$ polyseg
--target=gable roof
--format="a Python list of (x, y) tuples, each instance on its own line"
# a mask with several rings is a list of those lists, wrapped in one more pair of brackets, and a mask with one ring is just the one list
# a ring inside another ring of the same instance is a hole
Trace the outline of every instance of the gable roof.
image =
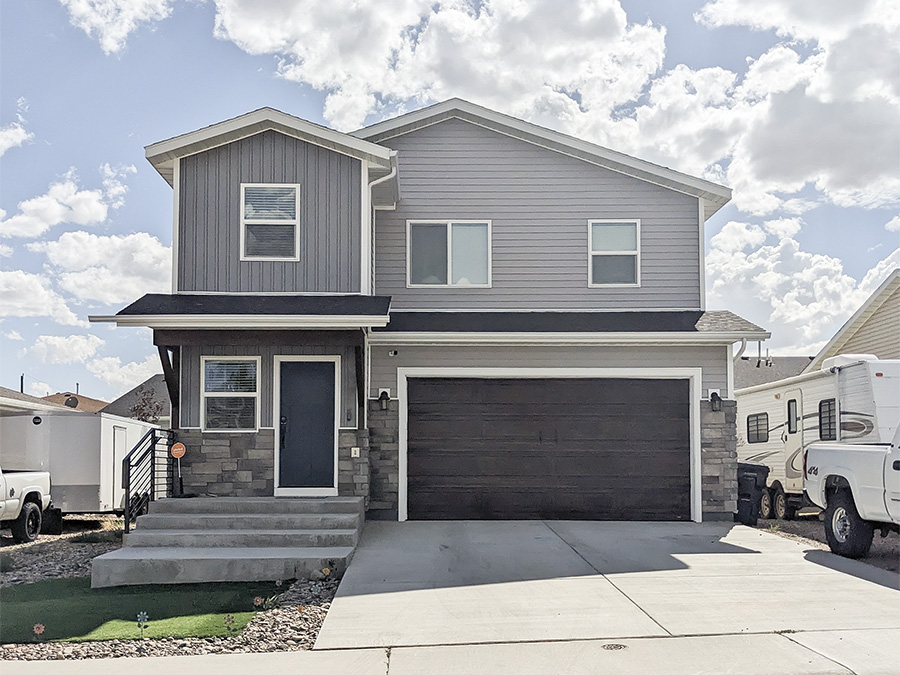
[[(821, 350), (803, 371), (804, 373), (819, 369), (824, 360), (842, 353), (843, 349), (873, 317), (876, 313), (891, 311), (888, 301), (900, 296), (900, 268), (896, 268), (839, 330), (835, 335)], [(892, 354), (875, 354), (881, 358), (897, 358)], [(900, 343), (900, 333), (895, 331), (893, 337)], [(875, 351), (870, 347), (866, 347), (863, 352), (868, 353)], [(900, 326), (900, 315), (894, 319)], [(854, 346), (854, 352), (860, 351)]]
[(41, 398), (32, 396), (4, 387), (0, 387), (0, 413), (10, 413), (33, 412), (56, 410), (73, 410), (57, 403), (50, 402)]
[(706, 220), (732, 199), (729, 188), (664, 167), (543, 127), (497, 112), (458, 98), (453, 98), (437, 104), (365, 127), (353, 132), (352, 136), (376, 143), (454, 118), (473, 123), (539, 146), (578, 158), (596, 165), (696, 197), (702, 200)]
[(168, 391), (163, 374), (156, 374), (136, 386), (110, 403), (104, 408), (102, 412), (125, 417), (131, 417), (131, 407), (137, 402), (140, 389), (149, 390), (154, 393), (154, 397), (164, 404), (161, 417), (171, 417), (171, 404)]
[(813, 357), (809, 356), (780, 356), (764, 357), (744, 356), (734, 362), (734, 389), (740, 389), (765, 384), (801, 374)]
[(370, 177), (390, 173), (392, 151), (388, 148), (351, 136), (268, 107), (264, 107), (228, 120), (146, 146), (145, 156), (167, 182), (173, 186), (174, 164), (175, 159), (195, 154), (269, 130), (275, 131), (321, 147), (366, 161), (374, 170)]
[[(91, 398), (83, 395), (70, 392), (60, 392), (41, 398), (46, 402), (48, 401), (55, 404), (61, 405), (71, 410), (75, 410), (92, 413), (100, 411), (108, 405), (107, 401)], [(76, 405), (72, 406), (67, 405), (66, 401), (74, 398)]]

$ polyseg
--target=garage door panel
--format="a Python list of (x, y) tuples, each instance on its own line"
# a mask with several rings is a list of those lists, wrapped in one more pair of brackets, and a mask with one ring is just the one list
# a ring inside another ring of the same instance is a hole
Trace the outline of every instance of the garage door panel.
[(437, 378), (408, 380), (407, 451), (407, 505), (409, 518), (497, 518), (538, 518), (687, 520), (690, 515), (690, 427), (689, 388), (687, 380), (569, 379), (508, 379)]

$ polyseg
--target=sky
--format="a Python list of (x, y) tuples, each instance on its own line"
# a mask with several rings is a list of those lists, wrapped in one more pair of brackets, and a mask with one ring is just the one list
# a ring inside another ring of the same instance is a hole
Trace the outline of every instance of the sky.
[(0, 7), (0, 385), (18, 390), (23, 373), (26, 394), (73, 391), (109, 401), (160, 370), (149, 330), (88, 323), (87, 316), (112, 314), (145, 293), (171, 291), (172, 190), (144, 158), (142, 147), (267, 105), (344, 132), (454, 96), (733, 188), (733, 201), (706, 223), (707, 307), (730, 310), (771, 331), (771, 354), (815, 354), (900, 262), (900, 4), (893, 0), (678, 0), (462, 0), (322, 1), (306, 0), (5, 0)]

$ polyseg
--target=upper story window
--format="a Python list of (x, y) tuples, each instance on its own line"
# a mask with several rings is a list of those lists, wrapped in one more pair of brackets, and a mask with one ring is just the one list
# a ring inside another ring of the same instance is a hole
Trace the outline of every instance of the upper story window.
[(259, 357), (202, 357), (202, 399), (201, 403), (202, 427), (206, 430), (254, 430), (258, 429), (259, 407), (259, 391), (258, 387)]
[(241, 220), (242, 260), (279, 260), (294, 261), (299, 260), (299, 239), (298, 216), (299, 186), (280, 184), (241, 184)]
[(407, 286), (430, 286), (491, 287), (491, 221), (407, 221)]
[(638, 286), (640, 282), (640, 221), (622, 221), (590, 220), (589, 225), (589, 286)]

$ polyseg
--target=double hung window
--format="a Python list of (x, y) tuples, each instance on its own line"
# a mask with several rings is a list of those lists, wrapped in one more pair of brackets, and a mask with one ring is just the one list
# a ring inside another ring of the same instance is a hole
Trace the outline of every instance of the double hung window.
[(595, 287), (604, 286), (637, 286), (640, 282), (640, 232), (639, 221), (621, 221), (591, 220), (589, 224), (589, 286)]
[(203, 357), (201, 361), (202, 373), (202, 405), (203, 429), (208, 430), (254, 430), (258, 429), (259, 403), (259, 389), (258, 385), (259, 357)]
[(407, 282), (408, 286), (438, 286), (491, 287), (491, 221), (456, 221), (409, 221), (407, 228)]
[(299, 186), (279, 184), (241, 184), (241, 220), (242, 260), (280, 260), (295, 261), (299, 259), (299, 237), (298, 218)]

